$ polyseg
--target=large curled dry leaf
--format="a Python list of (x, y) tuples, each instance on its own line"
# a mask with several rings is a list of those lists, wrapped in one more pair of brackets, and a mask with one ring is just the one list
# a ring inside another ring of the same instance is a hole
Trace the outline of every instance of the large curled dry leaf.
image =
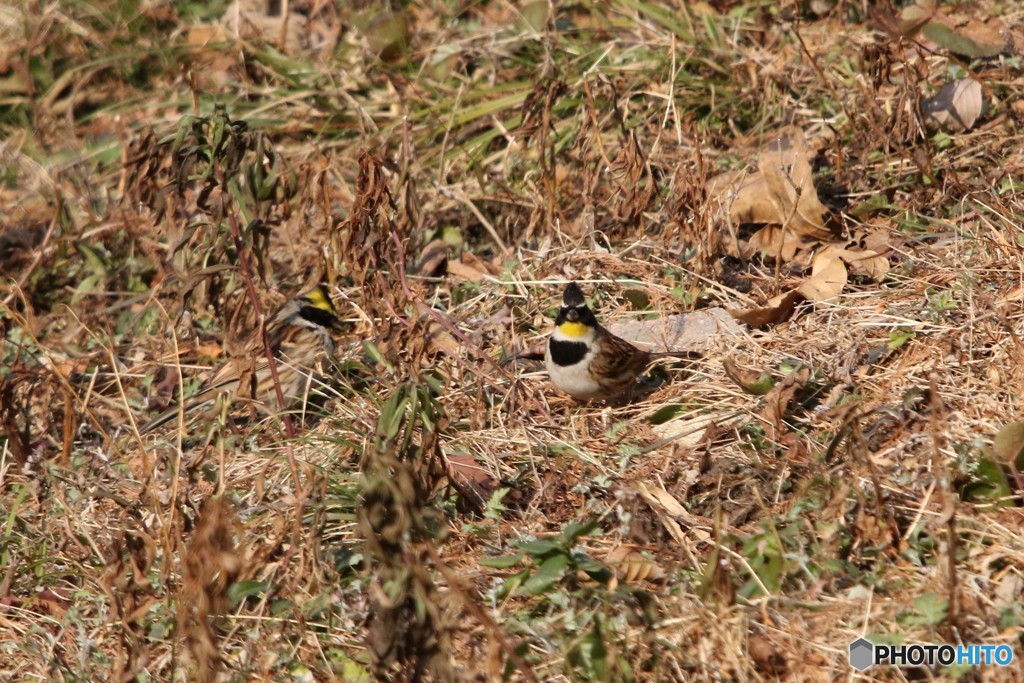
[(795, 309), (796, 305), (805, 300), (805, 296), (795, 289), (772, 298), (764, 306), (737, 310), (730, 310), (730, 315), (752, 327), (757, 328), (776, 324), (789, 319)]
[(847, 265), (853, 274), (867, 277), (876, 282), (880, 281), (888, 272), (890, 268), (888, 259), (884, 256), (873, 250), (866, 249), (862, 250), (857, 250), (834, 247), (832, 252)]
[(708, 180), (708, 195), (722, 207), (727, 207), (729, 219), (735, 224), (765, 224), (764, 228), (750, 238), (750, 248), (786, 261), (791, 260), (798, 250), (816, 241), (833, 239), (833, 231), (827, 223), (828, 212), (820, 200), (814, 185), (809, 153), (803, 132), (794, 126), (783, 128), (761, 151), (758, 157), (758, 171), (752, 174), (740, 173), (722, 174)]
[(936, 13), (936, 0), (917, 0), (916, 2), (905, 7), (899, 13), (896, 28), (897, 32), (904, 37), (911, 37), (919, 31), (932, 20)]
[[(798, 303), (805, 300), (820, 302), (828, 301), (838, 296), (846, 286), (848, 279), (848, 273), (844, 255), (846, 251), (832, 245), (815, 254), (812, 264), (812, 275), (795, 289), (772, 298), (765, 306), (739, 310), (729, 310), (732, 316), (753, 327), (760, 327), (776, 324), (789, 319)], [(850, 252), (858, 256), (860, 252)], [(882, 267), (875, 263), (875, 268)]]
[(766, 224), (778, 222), (778, 214), (774, 204), (769, 200), (767, 184), (761, 172), (748, 173), (744, 171), (722, 173), (709, 179), (707, 183), (707, 194), (725, 208), (727, 206), (730, 219), (737, 224)]
[(605, 561), (613, 570), (618, 578), (628, 584), (644, 581), (659, 581), (665, 578), (667, 574), (664, 569), (651, 559), (647, 558), (640, 552), (627, 546), (622, 545), (610, 551), (606, 557)]
[(750, 237), (749, 242), (755, 253), (767, 254), (786, 262), (794, 260), (798, 252), (808, 244), (805, 238), (795, 235), (780, 225), (769, 224), (764, 226)]
[(759, 155), (758, 166), (765, 179), (772, 200), (775, 204), (782, 225), (795, 234), (818, 239), (830, 239), (834, 233), (825, 224), (827, 210), (821, 202), (814, 186), (812, 169), (803, 132), (794, 125), (783, 129)]
[(951, 134), (970, 130), (983, 112), (983, 89), (981, 84), (972, 78), (963, 78), (949, 82), (933, 97), (922, 103), (921, 108), (927, 125), (933, 129), (940, 129)]
[(1006, 42), (1002, 37), (1003, 25), (996, 17), (983, 22), (974, 18), (962, 23), (953, 22), (951, 17), (945, 17), (940, 14), (924, 26), (922, 33), (926, 37), (953, 53), (973, 58), (993, 57), (1006, 50)]
[(807, 299), (815, 302), (828, 301), (838, 296), (846, 285), (848, 278), (847, 269), (840, 256), (840, 250), (834, 247), (827, 247), (816, 254), (812, 266), (812, 276), (796, 289)]

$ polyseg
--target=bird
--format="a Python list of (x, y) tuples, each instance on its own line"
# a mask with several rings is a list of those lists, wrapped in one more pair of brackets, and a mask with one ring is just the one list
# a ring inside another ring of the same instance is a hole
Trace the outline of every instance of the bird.
[[(267, 320), (266, 329), (270, 348), (275, 361), (278, 378), (285, 401), (290, 405), (307, 400), (311, 391), (324, 382), (316, 369), (320, 361), (335, 354), (335, 344), (332, 333), (341, 330), (341, 323), (325, 286), (320, 285), (287, 301)], [(262, 335), (257, 331), (246, 345), (246, 357), (227, 361), (216, 373), (205, 388), (180, 406), (173, 407), (140, 428), (140, 434), (145, 434), (161, 426), (182, 412), (190, 413), (204, 406), (212, 406), (221, 395), (228, 394), (234, 399), (256, 401), (271, 411), (279, 407), (273, 375), (267, 359)]]
[(587, 304), (581, 289), (576, 282), (570, 282), (564, 290), (563, 301), (555, 320), (555, 326), (548, 339), (544, 360), (551, 382), (561, 391), (580, 401), (612, 402), (630, 397), (637, 385), (637, 380), (655, 358), (664, 356), (687, 357), (687, 354), (671, 352), (661, 353), (648, 352), (613, 334), (603, 327)]

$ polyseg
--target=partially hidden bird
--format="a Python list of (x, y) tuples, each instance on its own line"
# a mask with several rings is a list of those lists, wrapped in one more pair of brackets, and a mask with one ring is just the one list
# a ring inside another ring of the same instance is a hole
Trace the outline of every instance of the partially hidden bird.
[[(288, 300), (267, 320), (266, 329), (283, 397), (289, 406), (306, 402), (310, 395), (326, 380), (317, 368), (326, 359), (335, 354), (335, 344), (332, 334), (340, 330), (341, 324), (326, 288), (320, 285), (307, 292)], [(256, 401), (264, 411), (276, 411), (279, 407), (273, 374), (268, 361), (262, 334), (258, 330), (247, 343), (245, 357), (227, 361), (200, 392), (180, 405), (171, 408), (140, 428), (140, 433), (145, 434), (168, 422), (180, 413), (189, 414), (205, 406), (212, 406), (218, 397), (226, 394), (236, 400)]]

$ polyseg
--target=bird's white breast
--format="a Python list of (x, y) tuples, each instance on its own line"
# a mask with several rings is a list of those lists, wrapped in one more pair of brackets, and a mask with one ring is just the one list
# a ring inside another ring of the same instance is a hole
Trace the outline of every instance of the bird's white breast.
[(591, 400), (599, 397), (604, 393), (600, 384), (593, 379), (588, 369), (594, 356), (593, 332), (581, 338), (564, 336), (556, 329), (552, 334), (553, 338), (566, 341), (583, 342), (588, 343), (589, 348), (582, 360), (575, 364), (567, 366), (559, 365), (553, 361), (549, 345), (545, 354), (545, 365), (552, 383), (560, 390), (579, 400)]

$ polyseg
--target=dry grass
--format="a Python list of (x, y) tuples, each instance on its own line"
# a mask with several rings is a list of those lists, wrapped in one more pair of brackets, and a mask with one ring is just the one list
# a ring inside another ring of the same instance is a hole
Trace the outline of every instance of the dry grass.
[[(888, 641), (1010, 644), (1014, 665), (932, 672), (875, 668), (870, 677), (1019, 680), (1024, 559), (1019, 482), (988, 450), (996, 431), (1024, 413), (1024, 227), (1022, 115), (1024, 12), (989, 0), (955, 7), (964, 18), (1000, 17), (1008, 43), (1002, 55), (966, 62), (933, 45), (886, 34), (883, 15), (844, 1), (822, 15), (753, 3), (565, 5), (549, 18), (544, 5), (428, 3), (393, 14), (372, 3), (359, 10), (296, 2), (288, 26), (269, 20), (263, 37), (202, 30), (203, 7), (89, 2), (0, 9), (2, 206), (0, 222), (0, 500), (5, 511), (0, 559), (0, 677), (12, 680), (853, 680), (845, 647), (861, 634)], [(751, 165), (768, 135), (793, 123), (812, 141), (817, 188), (847, 235), (883, 231), (891, 248), (884, 280), (854, 279), (835, 300), (801, 304), (790, 320), (703, 348), (700, 360), (667, 366), (671, 381), (640, 402), (614, 409), (579, 405), (553, 390), (536, 361), (502, 362), (545, 337), (565, 280), (581, 280), (605, 322), (760, 304), (806, 278), (802, 263), (735, 257), (745, 233), (718, 220), (705, 190), (710, 175)], [(345, 323), (334, 398), (319, 420), (204, 420), (143, 438), (135, 428), (203, 380), (258, 322), (246, 285), (253, 282), (263, 311), (316, 280), (328, 281)], [(919, 104), (962, 68), (983, 82), (988, 109), (973, 131), (952, 135), (925, 132)], [(745, 394), (725, 364), (776, 380), (768, 396)]]

